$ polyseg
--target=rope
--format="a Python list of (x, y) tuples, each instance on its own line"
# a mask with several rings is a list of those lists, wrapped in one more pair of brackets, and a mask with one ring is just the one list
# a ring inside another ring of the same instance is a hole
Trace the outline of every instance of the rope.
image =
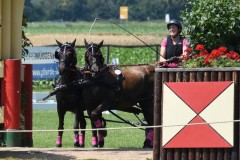
[(89, 129), (72, 129), (54, 130), (11, 130), (0, 130), (0, 133), (13, 132), (55, 132), (62, 131), (66, 132), (79, 131), (83, 131), (104, 130), (115, 130), (132, 129), (138, 129), (143, 128), (141, 129), (154, 128), (158, 128), (171, 127), (188, 126), (204, 125), (213, 124), (230, 123), (240, 122), (240, 120), (235, 120), (231, 121), (227, 121), (213, 122), (208, 123), (206, 122), (199, 123), (183, 124), (169, 125), (165, 125), (149, 126), (144, 126), (130, 127), (126, 127), (110, 128), (105, 128)]

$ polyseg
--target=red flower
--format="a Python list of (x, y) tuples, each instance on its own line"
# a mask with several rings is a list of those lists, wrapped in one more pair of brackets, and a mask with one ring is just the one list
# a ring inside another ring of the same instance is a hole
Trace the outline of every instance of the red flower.
[(195, 49), (195, 50), (200, 51), (204, 50), (205, 49), (203, 45), (202, 44), (198, 44)]
[(185, 51), (188, 55), (189, 54), (192, 52), (192, 48), (188, 47)]
[[(202, 58), (204, 59), (203, 66), (228, 66), (230, 65), (234, 67), (236, 62), (236, 66), (239, 66), (240, 60), (240, 54), (236, 53), (238, 52), (231, 51), (229, 52), (227, 48), (222, 46), (221, 46), (217, 49), (212, 50), (210, 53), (205, 49), (204, 45), (198, 43), (194, 51), (190, 48), (189, 48), (185, 50), (185, 54), (186, 54), (184, 58), (186, 60), (186, 64), (190, 66), (202, 66), (202, 61), (195, 61), (194, 59)], [(191, 60), (190, 58), (189, 60), (188, 53), (190, 56), (192, 51), (194, 54)]]
[(226, 54), (226, 57), (230, 59), (236, 60), (239, 59), (239, 54), (233, 51), (230, 51), (230, 52)]
[(226, 54), (228, 50), (227, 49), (226, 47), (219, 47), (218, 50), (219, 52), (224, 53)]
[(206, 57), (204, 60), (204, 64), (207, 65), (211, 64), (210, 63), (211, 58), (210, 57)]
[(182, 55), (184, 60), (189, 60), (190, 58), (189, 54), (185, 54), (187, 55)]
[(198, 54), (196, 54), (192, 57), (197, 58), (201, 56)]
[(204, 49), (200, 51), (200, 56), (205, 56), (209, 55), (208, 51), (205, 49)]
[(210, 55), (211, 56), (213, 57), (211, 58), (217, 58), (221, 56), (221, 52), (218, 51), (220, 50), (215, 49), (213, 50), (212, 51)]

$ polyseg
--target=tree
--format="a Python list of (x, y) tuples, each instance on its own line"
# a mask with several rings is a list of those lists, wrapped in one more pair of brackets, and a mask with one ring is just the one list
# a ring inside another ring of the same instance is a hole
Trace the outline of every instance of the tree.
[(233, 50), (240, 53), (240, 16), (239, 18), (240, 12), (240, 2), (233, 0), (214, 0), (216, 1), (208, 0), (203, 1), (201, 0), (187, 0), (184, 11), (182, 11), (181, 16), (183, 21), (184, 29), (184, 34), (190, 39), (191, 43), (191, 47), (195, 48), (197, 44), (203, 44), (208, 51), (215, 49), (221, 46), (227, 47), (229, 50)]
[[(28, 54), (28, 50), (24, 47), (32, 46), (32, 44), (30, 40), (26, 37), (24, 30), (22, 30), (22, 56), (23, 58)], [(27, 18), (24, 14), (23, 16), (22, 23), (22, 27), (25, 28), (27, 28)]]
[(33, 6), (33, 3), (32, 5), (31, 0), (25, 0), (24, 9), (24, 15), (26, 15), (26, 18), (27, 16), (29, 21), (34, 21), (39, 20), (39, 17), (44, 17), (45, 15), (41, 7), (40, 8), (35, 6)]
[(128, 6), (129, 10), (129, 20), (140, 21), (144, 21), (148, 19), (154, 20), (155, 19), (164, 19), (166, 13), (170, 13), (170, 17), (178, 19), (180, 16), (180, 10), (183, 8), (184, 0), (150, 0), (152, 1), (146, 0), (80, 0), (82, 1), (76, 0), (26, 0), (25, 5), (24, 14), (28, 17), (29, 21), (45, 21), (61, 19), (65, 21), (76, 21), (80, 20), (91, 21), (97, 17), (100, 17), (104, 19), (119, 19), (119, 6)]
[(184, 8), (184, 3), (185, 5), (186, 0), (163, 0), (163, 2), (165, 10), (164, 14), (170, 14), (170, 19), (180, 19), (180, 13), (183, 8)]

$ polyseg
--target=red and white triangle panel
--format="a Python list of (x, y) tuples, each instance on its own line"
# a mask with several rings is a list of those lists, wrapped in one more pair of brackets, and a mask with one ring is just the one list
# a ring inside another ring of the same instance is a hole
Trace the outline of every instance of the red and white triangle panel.
[(234, 114), (233, 116), (234, 108), (234, 83), (228, 81), (226, 82), (171, 82), (163, 84), (163, 119), (162, 123), (163, 127), (162, 132), (162, 143), (164, 148), (208, 148), (212, 147), (217, 148), (228, 148), (233, 147), (233, 126)]

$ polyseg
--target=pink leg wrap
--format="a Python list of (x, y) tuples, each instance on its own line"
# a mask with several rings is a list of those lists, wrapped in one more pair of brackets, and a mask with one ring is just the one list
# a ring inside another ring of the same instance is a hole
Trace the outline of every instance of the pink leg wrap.
[(99, 133), (98, 136), (98, 141), (101, 142), (99, 141), (104, 141), (104, 137)]
[(97, 137), (93, 136), (92, 139), (92, 144), (93, 146), (98, 144), (97, 139)]
[(80, 144), (84, 144), (85, 142), (85, 135), (84, 134), (80, 134), (79, 138), (79, 142)]
[(75, 134), (74, 139), (74, 143), (80, 142), (79, 141), (79, 134)]
[(147, 133), (146, 139), (147, 138), (149, 140), (150, 140), (152, 146), (153, 142), (153, 130), (149, 130)]
[(56, 144), (58, 145), (62, 144), (62, 137), (61, 136), (57, 136)]
[(98, 120), (94, 122), (97, 128), (101, 128), (102, 126), (102, 124), (100, 120), (98, 118)]

